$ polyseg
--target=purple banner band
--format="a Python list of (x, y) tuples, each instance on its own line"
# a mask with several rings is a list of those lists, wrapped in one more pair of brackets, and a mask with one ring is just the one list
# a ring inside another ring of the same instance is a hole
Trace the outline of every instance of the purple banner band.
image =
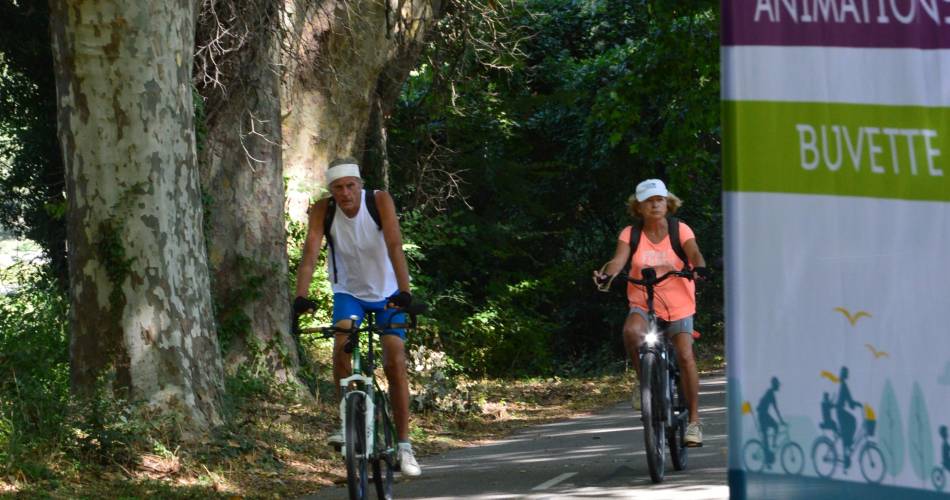
[(938, 49), (950, 47), (950, 0), (722, 0), (722, 45), (768, 45)]

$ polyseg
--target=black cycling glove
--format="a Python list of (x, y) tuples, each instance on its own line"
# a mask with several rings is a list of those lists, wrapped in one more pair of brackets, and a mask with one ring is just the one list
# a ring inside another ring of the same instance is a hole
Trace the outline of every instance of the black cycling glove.
[(412, 297), (410, 293), (406, 291), (400, 291), (389, 297), (388, 302), (390, 304), (401, 309), (407, 308), (412, 302)]
[(317, 303), (304, 297), (298, 296), (294, 300), (292, 308), (295, 315), (299, 316), (305, 313), (312, 312), (316, 311), (317, 307)]

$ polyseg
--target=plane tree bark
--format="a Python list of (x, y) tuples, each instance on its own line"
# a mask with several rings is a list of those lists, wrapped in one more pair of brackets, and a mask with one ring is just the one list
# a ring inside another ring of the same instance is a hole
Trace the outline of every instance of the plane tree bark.
[(200, 202), (191, 78), (195, 11), (193, 1), (141, 2), (111, 0), (51, 1), (51, 27), (58, 97), (58, 132), (66, 171), (67, 235), (71, 306), (70, 327), (71, 383), (77, 394), (90, 394), (102, 380), (115, 394), (183, 415), (186, 433), (199, 433), (220, 422), (219, 404), (222, 391), (222, 365), (214, 326)]

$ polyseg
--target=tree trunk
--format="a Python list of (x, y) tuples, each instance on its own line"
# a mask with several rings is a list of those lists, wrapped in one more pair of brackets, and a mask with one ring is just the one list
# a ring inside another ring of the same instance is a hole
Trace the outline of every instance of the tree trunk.
[(79, 1), (51, 0), (51, 23), (59, 105), (59, 133), (66, 174), (68, 243), (71, 304), (71, 383), (77, 394), (91, 393), (102, 375), (116, 394), (185, 416), (187, 434), (196, 434), (220, 422), (219, 405), (222, 388), (222, 366), (213, 322), (196, 159), (191, 75), (194, 40), (194, 2), (186, 0), (162, 2)]
[(384, 121), (398, 96), (400, 87), (419, 56), (425, 35), (441, 11), (442, 2), (438, 0), (323, 0), (318, 7), (305, 11), (299, 10), (290, 24), (297, 23), (292, 29), (299, 34), (299, 48), (285, 62), (288, 72), (284, 89), (283, 131), (285, 140), (284, 159), (286, 175), (290, 178), (287, 196), (288, 210), (292, 218), (304, 221), (306, 208), (311, 200), (324, 196), (323, 176), (328, 163), (337, 157), (348, 156), (364, 159), (367, 142), (372, 146), (380, 141), (366, 141), (371, 115), (378, 105)]
[[(242, 3), (239, 11), (228, 2), (205, 1), (199, 18), (198, 35), (199, 66), (198, 85), (204, 97), (207, 129), (200, 164), (202, 187), (205, 194), (209, 257), (219, 337), (225, 352), (225, 367), (229, 372), (244, 364), (277, 376), (281, 381), (293, 380), (298, 363), (296, 347), (289, 331), (290, 301), (284, 208), (284, 189), (281, 153), (278, 47), (280, 0), (255, 0)], [(220, 33), (242, 33), (242, 38), (220, 39)], [(213, 67), (204, 51), (218, 50)]]

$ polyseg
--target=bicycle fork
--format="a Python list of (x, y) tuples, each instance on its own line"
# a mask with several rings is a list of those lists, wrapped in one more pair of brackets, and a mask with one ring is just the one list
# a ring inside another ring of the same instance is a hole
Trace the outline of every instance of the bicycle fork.
[(356, 395), (362, 395), (365, 404), (364, 419), (365, 447), (363, 453), (369, 458), (370, 452), (374, 449), (375, 427), (375, 403), (373, 400), (372, 390), (366, 391), (356, 389), (349, 391), (348, 386), (352, 383), (362, 383), (364, 387), (372, 387), (373, 379), (362, 375), (355, 374), (340, 380), (341, 391), (344, 395), (340, 403), (341, 427), (341, 435), (344, 441), (342, 452), (345, 459), (346, 455), (346, 439), (347, 403), (350, 398)]

